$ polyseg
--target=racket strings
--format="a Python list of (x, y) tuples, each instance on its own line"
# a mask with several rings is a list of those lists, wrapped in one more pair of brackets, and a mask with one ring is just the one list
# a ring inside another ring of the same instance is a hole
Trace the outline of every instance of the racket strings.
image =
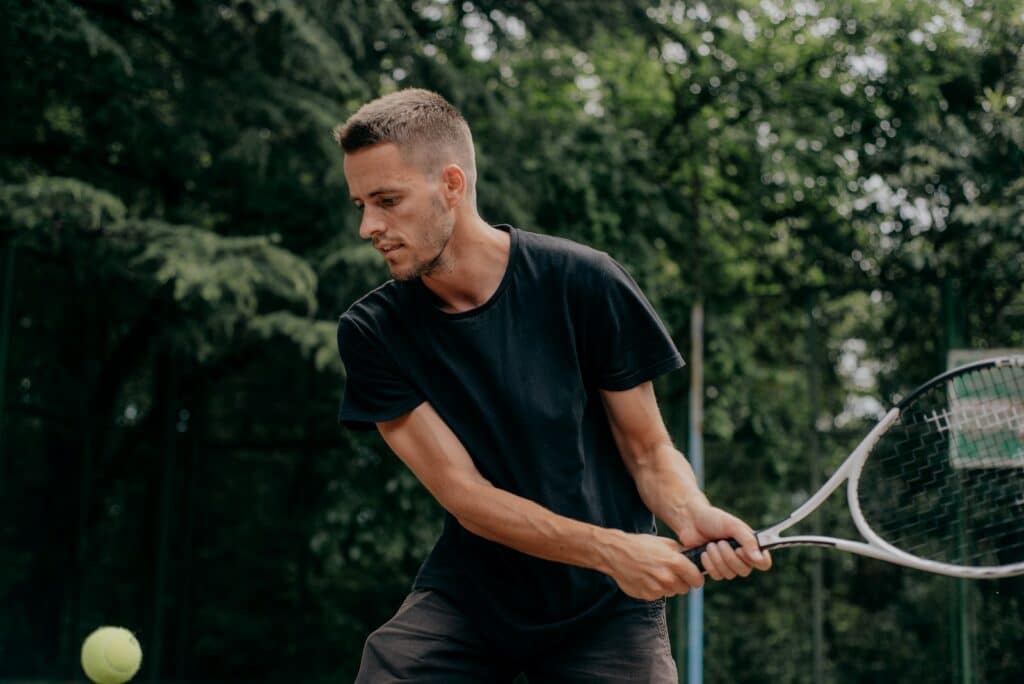
[(1024, 562), (1024, 368), (1017, 366), (994, 366), (970, 371), (929, 388), (901, 412), (899, 420), (883, 436), (867, 458), (858, 483), (858, 498), (865, 522), (888, 544), (927, 560), (969, 566), (995, 566)]

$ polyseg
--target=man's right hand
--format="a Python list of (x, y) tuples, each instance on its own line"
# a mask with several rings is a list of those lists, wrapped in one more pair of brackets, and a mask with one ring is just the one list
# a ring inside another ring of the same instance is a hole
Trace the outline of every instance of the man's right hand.
[(614, 579), (622, 591), (633, 598), (650, 601), (664, 597), (685, 594), (692, 588), (701, 588), (704, 583), (704, 575), (682, 555), (683, 547), (673, 539), (647, 534), (634, 534), (611, 530), (612, 536), (608, 543), (602, 570)]

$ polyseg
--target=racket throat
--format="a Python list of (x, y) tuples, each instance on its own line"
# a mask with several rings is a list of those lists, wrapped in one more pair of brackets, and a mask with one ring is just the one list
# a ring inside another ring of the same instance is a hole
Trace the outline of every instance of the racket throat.
[(804, 536), (782, 537), (777, 534), (766, 534), (770, 531), (765, 531), (756, 535), (762, 549), (768, 550), (793, 546), (814, 546), (829, 547), (833, 548), (837, 546), (837, 539), (821, 536)]

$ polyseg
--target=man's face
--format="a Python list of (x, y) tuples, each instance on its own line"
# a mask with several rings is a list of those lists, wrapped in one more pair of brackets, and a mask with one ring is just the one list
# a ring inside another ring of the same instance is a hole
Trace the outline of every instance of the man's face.
[(361, 238), (372, 240), (374, 246), (385, 258), (392, 276), (397, 280), (407, 280), (431, 274), (447, 265), (445, 250), (452, 233), (455, 221), (454, 214), (445, 204), (440, 177), (430, 179), (421, 169), (406, 162), (395, 144), (384, 143), (345, 154), (344, 170), (352, 201), (363, 212), (359, 233)]

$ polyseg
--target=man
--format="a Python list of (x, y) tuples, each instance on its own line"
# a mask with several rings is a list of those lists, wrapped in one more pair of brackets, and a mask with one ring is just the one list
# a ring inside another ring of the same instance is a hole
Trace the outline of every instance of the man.
[[(684, 364), (661, 322), (630, 276), (606, 254), (566, 240), (483, 222), (476, 209), (474, 147), (469, 127), (457, 110), (436, 93), (410, 88), (367, 103), (334, 132), (345, 153), (344, 169), (352, 201), (363, 212), (359, 232), (384, 256), (393, 279), (361, 298), (340, 319), (337, 343), (348, 374), (340, 420), (350, 428), (375, 428), (447, 512), (444, 529), (398, 613), (367, 639), (357, 682), (501, 682), (526, 672), (531, 682), (677, 682), (665, 629), (664, 598), (703, 585), (703, 575), (681, 555), (682, 548), (731, 536), (743, 544), (736, 552), (725, 542), (710, 545), (702, 560), (710, 578), (729, 579), (771, 567), (747, 524), (707, 503), (684, 457), (673, 447), (658, 410), (651, 380)], [(676, 533), (680, 542), (655, 535), (654, 514)]]

